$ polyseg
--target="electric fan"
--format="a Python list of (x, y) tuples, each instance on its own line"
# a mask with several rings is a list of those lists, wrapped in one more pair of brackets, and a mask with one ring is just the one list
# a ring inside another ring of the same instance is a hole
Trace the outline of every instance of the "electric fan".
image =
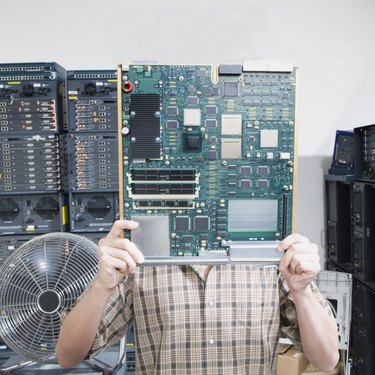
[(98, 266), (97, 247), (93, 242), (81, 236), (69, 233), (50, 233), (33, 238), (16, 250), (4, 263), (0, 270), (0, 335), (9, 347), (21, 356), (36, 362), (53, 362), (55, 358), (55, 347), (58, 339), (60, 328), (60, 314), (62, 310), (71, 306), (82, 293), (93, 278), (97, 271)]

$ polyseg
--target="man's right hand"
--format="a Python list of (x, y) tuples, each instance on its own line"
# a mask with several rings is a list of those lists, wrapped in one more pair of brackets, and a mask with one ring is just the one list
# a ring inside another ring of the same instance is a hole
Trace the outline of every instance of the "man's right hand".
[(134, 273), (137, 265), (144, 262), (144, 257), (134, 243), (127, 239), (121, 237), (123, 229), (134, 230), (139, 226), (137, 222), (125, 220), (116, 220), (107, 236), (99, 241), (99, 270), (96, 282), (101, 284), (105, 288), (111, 290), (115, 288), (120, 283), (122, 279), (130, 273)]

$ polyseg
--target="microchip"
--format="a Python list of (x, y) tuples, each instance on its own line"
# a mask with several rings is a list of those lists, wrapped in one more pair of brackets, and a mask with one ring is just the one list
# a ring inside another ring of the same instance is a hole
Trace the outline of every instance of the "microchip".
[(209, 115), (216, 115), (217, 111), (217, 107), (215, 106), (206, 106), (206, 114)]
[(175, 106), (168, 106), (166, 112), (168, 116), (173, 116), (178, 114), (178, 108)]
[(244, 175), (250, 175), (251, 173), (251, 167), (249, 166), (241, 166), (240, 171), (241, 174)]
[(149, 205), (149, 201), (140, 201), (136, 203), (138, 204), (137, 205), (140, 207), (148, 207)]
[(240, 64), (234, 65), (236, 64), (221, 64), (223, 65), (219, 65), (219, 75), (240, 75), (242, 72), (242, 67)]
[(278, 130), (276, 129), (264, 129), (260, 131), (260, 147), (264, 148), (265, 147), (270, 148), (274, 148), (278, 147)]
[(240, 187), (243, 188), (250, 188), (251, 186), (251, 181), (249, 180), (241, 180), (240, 183)]
[(191, 243), (194, 241), (194, 237), (191, 235), (183, 235), (182, 237), (182, 241), (184, 242)]
[(183, 137), (183, 147), (186, 152), (200, 152), (202, 148), (202, 138), (201, 134), (184, 134)]
[(212, 136), (210, 139), (210, 144), (214, 145), (215, 143), (216, 145), (217, 140), (216, 136)]
[(259, 166), (257, 169), (257, 173), (260, 175), (265, 175), (269, 174), (269, 168), (266, 166)]
[(217, 124), (217, 123), (216, 119), (206, 119), (205, 124), (206, 127), (209, 128), (216, 128)]
[(207, 216), (196, 216), (194, 220), (194, 230), (198, 232), (205, 232), (209, 230), (210, 224), (210, 218)]
[(255, 143), (255, 137), (254, 136), (250, 136), (248, 140), (249, 144), (250, 145), (254, 145)]
[(213, 90), (212, 95), (214, 96), (218, 96), (219, 94), (219, 88), (218, 87), (214, 87)]
[(188, 216), (177, 216), (175, 219), (175, 227), (176, 231), (186, 231), (190, 230), (190, 221)]
[(167, 125), (166, 123), (167, 129), (177, 129), (178, 127), (178, 121), (174, 120), (167, 120)]
[(224, 159), (240, 159), (242, 150), (241, 149), (242, 145), (241, 142), (241, 138), (222, 138), (221, 141), (221, 158)]
[(205, 69), (199, 69), (199, 78), (201, 79), (205, 79), (207, 76), (207, 70)]
[(207, 159), (210, 160), (214, 160), (218, 159), (218, 155), (216, 150), (209, 150), (207, 153)]
[(194, 96), (188, 96), (187, 99), (187, 104), (190, 105), (198, 105), (199, 102), (198, 97)]
[(238, 95), (238, 83), (236, 82), (224, 82), (224, 96), (229, 97), (237, 97)]
[(241, 135), (242, 133), (242, 115), (240, 114), (222, 114), (221, 118), (222, 132), (223, 135)]
[(184, 126), (199, 126), (201, 122), (201, 110), (196, 108), (192, 109), (188, 108), (185, 108), (184, 111)]
[(269, 181), (267, 180), (258, 180), (257, 183), (257, 187), (260, 188), (268, 188), (269, 186)]
[(210, 87), (203, 87), (202, 91), (204, 96), (207, 97), (211, 97), (212, 95), (212, 88)]

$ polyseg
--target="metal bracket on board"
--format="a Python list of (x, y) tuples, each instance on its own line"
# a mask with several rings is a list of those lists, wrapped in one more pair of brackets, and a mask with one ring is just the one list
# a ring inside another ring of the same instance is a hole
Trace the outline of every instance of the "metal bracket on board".
[(230, 241), (226, 243), (229, 248), (229, 255), (219, 255), (215, 254), (215, 251), (205, 251), (201, 256), (162, 256), (147, 254), (146, 253), (145, 262), (139, 266), (149, 266), (166, 265), (170, 264), (175, 265), (191, 265), (202, 264), (209, 265), (232, 264), (242, 264), (272, 265), (278, 265), (283, 253), (277, 251), (277, 247), (278, 241)]

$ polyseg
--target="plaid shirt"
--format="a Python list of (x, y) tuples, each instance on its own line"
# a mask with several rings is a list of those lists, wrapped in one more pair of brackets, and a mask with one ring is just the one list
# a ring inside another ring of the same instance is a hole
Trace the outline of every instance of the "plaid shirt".
[[(136, 375), (150, 375), (188, 374), (201, 375), (250, 375), (269, 375), (276, 374), (277, 345), (280, 331), (294, 343), (300, 347), (300, 338), (297, 319), (292, 296), (275, 266), (259, 267), (252, 265), (221, 265), (212, 267), (206, 279), (203, 266), (166, 266), (138, 268), (135, 274), (119, 285), (108, 302), (89, 355), (92, 358), (106, 347), (118, 341), (125, 335), (129, 323), (133, 318), (136, 341)], [(331, 309), (312, 283), (312, 288), (318, 300), (331, 315)]]

